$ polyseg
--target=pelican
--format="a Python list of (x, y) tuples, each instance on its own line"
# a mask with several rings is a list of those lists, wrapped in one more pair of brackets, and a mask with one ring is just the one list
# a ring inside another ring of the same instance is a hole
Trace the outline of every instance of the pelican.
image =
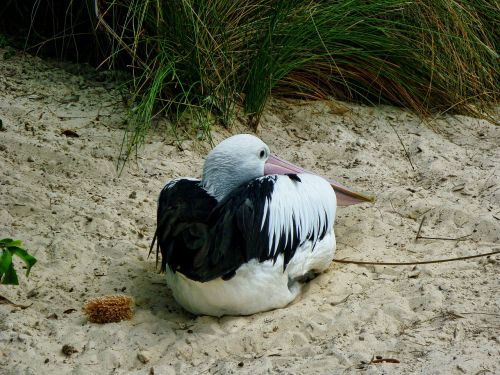
[(286, 306), (299, 295), (304, 282), (327, 269), (334, 256), (336, 245), (333, 227), (337, 204), (346, 205), (370, 201), (368, 197), (350, 190), (341, 184), (307, 171), (271, 154), (268, 146), (257, 137), (249, 134), (239, 134), (223, 140), (208, 155), (204, 164), (201, 180), (192, 178), (177, 178), (166, 183), (159, 196), (157, 211), (157, 226), (151, 249), (157, 244), (156, 252), (161, 254), (161, 271), (165, 272), (168, 285), (176, 301), (185, 309), (194, 314), (215, 316), (232, 315), (248, 315)]

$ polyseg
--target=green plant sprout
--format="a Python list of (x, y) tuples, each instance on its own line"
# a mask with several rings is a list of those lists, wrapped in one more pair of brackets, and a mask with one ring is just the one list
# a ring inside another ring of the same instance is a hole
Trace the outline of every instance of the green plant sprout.
[(0, 239), (0, 284), (7, 285), (18, 285), (19, 283), (17, 274), (12, 260), (14, 255), (16, 255), (23, 260), (26, 265), (26, 277), (28, 277), (32, 266), (37, 262), (36, 258), (31, 255), (21, 247), (22, 245), (22, 241), (8, 238)]

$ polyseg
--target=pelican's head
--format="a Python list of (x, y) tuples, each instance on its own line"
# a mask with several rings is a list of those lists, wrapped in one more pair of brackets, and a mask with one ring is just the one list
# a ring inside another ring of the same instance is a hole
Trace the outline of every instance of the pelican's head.
[[(278, 174), (288, 174), (307, 173), (314, 174), (271, 154), (268, 146), (257, 137), (249, 134), (240, 134), (228, 138), (219, 143), (208, 155), (203, 168), (202, 185), (210, 194), (220, 201), (237, 187), (254, 179), (265, 175)], [(365, 202), (374, 200), (353, 191), (333, 180), (322, 177), (329, 182), (336, 192), (338, 205), (346, 205)]]
[(208, 155), (204, 164), (203, 170), (202, 183), (206, 190), (219, 201), (237, 187), (254, 179), (264, 175), (265, 164), (270, 154), (269, 148), (265, 143), (255, 136), (248, 134), (239, 134), (224, 140), (215, 147)]

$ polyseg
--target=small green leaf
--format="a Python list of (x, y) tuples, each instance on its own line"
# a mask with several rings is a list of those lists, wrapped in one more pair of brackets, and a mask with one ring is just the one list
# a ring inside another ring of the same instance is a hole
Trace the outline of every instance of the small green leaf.
[(19, 285), (17, 274), (15, 270), (12, 257), (16, 254), (26, 265), (26, 276), (28, 276), (33, 265), (37, 262), (36, 258), (29, 254), (27, 251), (20, 247), (22, 245), (22, 241), (18, 240), (13, 240), (9, 238), (0, 239), (0, 284)]
[(12, 247), (18, 247), (22, 246), (22, 241), (20, 240), (15, 240), (17, 241), (12, 241), (6, 244), (5, 246), (9, 248)]
[(5, 273), (12, 262), (12, 256), (10, 251), (6, 249), (4, 251), (3, 249), (0, 258), (0, 276), (4, 274)]
[(14, 247), (10, 248), (14, 253), (16, 255), (23, 260), (27, 267), (26, 276), (28, 276), (32, 266), (37, 262), (36, 258), (31, 255), (25, 250), (18, 247)]
[(7, 285), (18, 285), (19, 283), (18, 278), (16, 272), (12, 263), (11, 263), (1, 280), (0, 284)]

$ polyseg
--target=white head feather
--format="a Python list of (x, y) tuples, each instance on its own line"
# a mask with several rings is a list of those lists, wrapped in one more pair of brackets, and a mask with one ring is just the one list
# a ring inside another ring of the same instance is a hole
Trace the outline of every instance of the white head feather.
[(204, 164), (202, 180), (202, 184), (209, 194), (210, 194), (220, 201), (233, 190), (239, 186), (253, 179), (264, 175), (264, 166), (270, 153), (269, 147), (257, 137), (249, 134), (239, 134), (226, 139), (217, 145), (209, 154)]

